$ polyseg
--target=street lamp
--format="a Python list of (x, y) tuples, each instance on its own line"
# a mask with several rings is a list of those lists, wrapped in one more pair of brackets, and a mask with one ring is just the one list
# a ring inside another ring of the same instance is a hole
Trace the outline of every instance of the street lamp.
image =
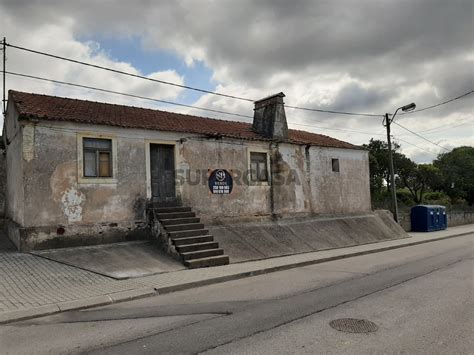
[(393, 212), (395, 221), (398, 223), (398, 208), (396, 194), (396, 190), (394, 172), (392, 151), (391, 146), (390, 125), (394, 119), (399, 110), (406, 112), (414, 110), (416, 107), (416, 103), (410, 103), (410, 104), (397, 108), (397, 109), (390, 119), (390, 114), (386, 113), (383, 124), (387, 129), (387, 138), (389, 159), (390, 177), (390, 181), (392, 197)]

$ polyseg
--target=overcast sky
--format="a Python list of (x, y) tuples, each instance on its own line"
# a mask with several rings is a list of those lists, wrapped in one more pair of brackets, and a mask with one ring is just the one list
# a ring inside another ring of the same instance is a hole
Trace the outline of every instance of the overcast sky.
[[(302, 1), (295, 0), (183, 1), (48, 1), (0, 0), (0, 33), (10, 43), (164, 80), (234, 95), (257, 99), (282, 91), (287, 105), (379, 114), (392, 113), (398, 107), (414, 101), (419, 108), (433, 105), (474, 89), (474, 0), (382, 0), (364, 1), (360, 0)], [(253, 115), (253, 103), (218, 97), (123, 76), (8, 48), (7, 70), (113, 90), (249, 115)], [(398, 117), (396, 121), (436, 143), (449, 149), (462, 145), (474, 145), (474, 94), (435, 109)], [(296, 110), (287, 108), (286, 112), (290, 127), (328, 135), (357, 144), (367, 143), (370, 138), (385, 139), (381, 118), (354, 117)], [(150, 102), (7, 76), (7, 89), (83, 98), (137, 106), (163, 108)], [(417, 162), (431, 162), (442, 149), (394, 125), (393, 134), (402, 147), (402, 151)], [(212, 114), (196, 110), (185, 110), (193, 114), (216, 117)], [(239, 120), (243, 118), (221, 115), (216, 118)], [(167, 110), (184, 111), (168, 105)]]

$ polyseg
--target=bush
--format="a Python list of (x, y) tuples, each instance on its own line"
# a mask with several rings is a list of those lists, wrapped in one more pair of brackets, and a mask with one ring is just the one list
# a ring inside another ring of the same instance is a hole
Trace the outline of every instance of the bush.
[(415, 203), (411, 194), (409, 191), (402, 189), (398, 190), (397, 190), (396, 194), (397, 196), (397, 200), (406, 206), (411, 206), (415, 205)]
[(433, 192), (428, 192), (424, 194), (423, 201), (424, 203), (434, 205), (439, 205), (450, 206), (451, 204), (451, 200), (447, 194), (441, 191), (435, 191)]

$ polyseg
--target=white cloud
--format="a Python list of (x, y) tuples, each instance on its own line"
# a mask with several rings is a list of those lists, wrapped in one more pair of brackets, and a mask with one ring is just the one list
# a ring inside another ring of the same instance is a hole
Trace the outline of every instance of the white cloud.
[[(189, 67), (200, 61), (210, 68), (219, 92), (256, 99), (281, 91), (285, 92), (287, 104), (336, 110), (376, 113), (381, 115), (409, 102), (416, 102), (419, 108), (431, 105), (473, 89), (474, 73), (473, 23), (472, 19), (473, 3), (469, 0), (422, 0), (414, 2), (373, 1), (339, 2), (301, 0), (289, 1), (166, 1), (154, 2), (82, 1), (78, 2), (5, 0), (0, 6), (3, 22), (2, 29), (10, 42), (135, 73), (140, 71), (132, 65), (112, 59), (94, 42), (83, 43), (77, 39), (97, 34), (111, 36), (118, 40), (132, 36), (141, 39), (143, 48), (164, 50), (178, 55)], [(25, 56), (9, 48), (9, 69), (147, 96), (178, 100), (183, 91), (175, 87), (161, 85), (39, 57)], [(385, 139), (381, 118), (370, 118), (333, 115), (287, 109), (287, 118), (291, 122), (319, 127), (294, 126), (294, 128), (314, 131), (359, 144), (366, 143), (371, 136), (343, 130), (374, 133), (374, 138)], [(412, 115), (398, 116), (397, 121), (418, 132), (451, 123), (455, 125), (473, 115), (472, 97), (442, 107)], [(8, 84), (16, 89), (82, 97), (105, 101), (148, 106), (150, 103), (75, 89), (65, 89), (29, 80), (9, 79)], [(252, 103), (204, 94), (195, 104), (199, 106), (252, 115)], [(472, 131), (464, 127), (425, 134), (429, 138), (451, 147), (460, 144), (474, 145)], [(438, 147), (394, 126), (394, 134), (429, 151), (438, 152)], [(401, 142), (404, 153), (418, 161), (430, 159), (425, 151)], [(183, 84), (185, 78), (174, 71), (151, 73), (156, 78)], [(239, 119), (195, 110), (175, 109), (195, 114), (230, 119)]]

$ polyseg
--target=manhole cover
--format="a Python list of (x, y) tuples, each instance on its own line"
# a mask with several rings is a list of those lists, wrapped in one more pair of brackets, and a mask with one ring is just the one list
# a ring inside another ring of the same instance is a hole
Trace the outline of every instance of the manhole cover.
[(334, 320), (329, 323), (331, 327), (339, 331), (354, 333), (365, 333), (374, 332), (379, 328), (376, 324), (370, 321), (362, 319), (344, 318), (342, 319), (338, 319)]

